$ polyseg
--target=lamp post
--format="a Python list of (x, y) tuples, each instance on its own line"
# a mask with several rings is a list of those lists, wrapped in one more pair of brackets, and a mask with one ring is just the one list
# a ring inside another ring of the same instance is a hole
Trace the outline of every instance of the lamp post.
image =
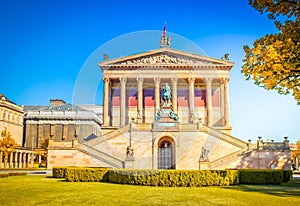
[(32, 169), (34, 166), (34, 156), (33, 151), (34, 151), (33, 147), (34, 143), (33, 140), (34, 142), (34, 138), (32, 135), (32, 150), (31, 159)]

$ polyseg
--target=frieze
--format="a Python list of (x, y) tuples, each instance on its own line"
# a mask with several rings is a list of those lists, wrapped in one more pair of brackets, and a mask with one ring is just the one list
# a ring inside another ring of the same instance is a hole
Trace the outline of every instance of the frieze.
[(124, 65), (129, 65), (148, 64), (152, 64), (150, 65), (157, 64), (165, 64), (184, 65), (182, 64), (189, 65), (216, 65), (208, 61), (198, 61), (200, 60), (184, 57), (180, 57), (172, 55), (164, 54), (158, 54), (160, 55), (156, 55), (139, 58), (130, 60), (124, 61), (119, 64)]

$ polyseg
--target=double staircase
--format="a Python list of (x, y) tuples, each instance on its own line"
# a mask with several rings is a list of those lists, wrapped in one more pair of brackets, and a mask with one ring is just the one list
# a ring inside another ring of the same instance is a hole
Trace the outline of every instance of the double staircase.
[[(107, 143), (106, 141), (125, 134), (126, 133), (130, 132), (130, 125), (127, 125), (121, 128), (116, 129), (105, 134), (89, 140), (84, 140), (78, 145), (78, 150), (94, 158), (103, 162), (112, 167), (117, 168), (124, 168), (125, 154), (120, 154), (116, 153), (112, 154), (114, 151), (105, 150), (105, 146), (101, 147), (97, 147), (98, 145)], [(228, 134), (208, 126), (203, 125), (199, 128), (195, 128), (195, 131), (203, 132), (239, 148), (241, 149), (216, 160), (207, 163), (208, 169), (216, 169), (223, 168), (227, 165), (242, 158), (249, 150), (247, 143)], [(149, 132), (151, 132), (151, 128), (146, 127)], [(184, 127), (179, 130), (184, 130)]]

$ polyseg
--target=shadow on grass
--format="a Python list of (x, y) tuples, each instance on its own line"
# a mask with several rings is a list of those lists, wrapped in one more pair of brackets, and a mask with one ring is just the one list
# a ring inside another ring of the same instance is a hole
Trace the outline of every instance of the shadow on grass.
[(248, 192), (258, 192), (266, 194), (278, 196), (283, 197), (289, 197), (293, 196), (296, 197), (296, 196), (300, 197), (299, 189), (300, 187), (300, 182), (294, 182), (290, 183), (284, 183), (280, 185), (240, 185), (226, 188), (228, 189), (241, 191)]
[(63, 178), (58, 178), (51, 176), (47, 176), (44, 178), (54, 179), (58, 181), (56, 182), (68, 182), (67, 179)]

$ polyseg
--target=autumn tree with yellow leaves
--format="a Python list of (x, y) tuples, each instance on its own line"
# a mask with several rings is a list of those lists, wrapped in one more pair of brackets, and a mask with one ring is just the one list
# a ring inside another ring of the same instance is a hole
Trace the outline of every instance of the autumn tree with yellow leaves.
[(8, 158), (9, 154), (16, 150), (17, 144), (14, 139), (10, 133), (7, 129), (8, 128), (4, 127), (4, 130), (1, 131), (0, 144), (0, 151), (2, 151), (4, 156), (4, 167), (6, 168), (8, 160)]
[(299, 14), (300, 10), (300, 0), (249, 0), (249, 4), (261, 13), (266, 13), (271, 20), (273, 20), (278, 30), (278, 34), (268, 34), (256, 40), (251, 49), (248, 45), (244, 46), (245, 56), (244, 63), (242, 67), (242, 72), (246, 77), (247, 80), (252, 79), (255, 84), (269, 90), (275, 90), (280, 94), (292, 94), (299, 105), (300, 103), (300, 24)]

